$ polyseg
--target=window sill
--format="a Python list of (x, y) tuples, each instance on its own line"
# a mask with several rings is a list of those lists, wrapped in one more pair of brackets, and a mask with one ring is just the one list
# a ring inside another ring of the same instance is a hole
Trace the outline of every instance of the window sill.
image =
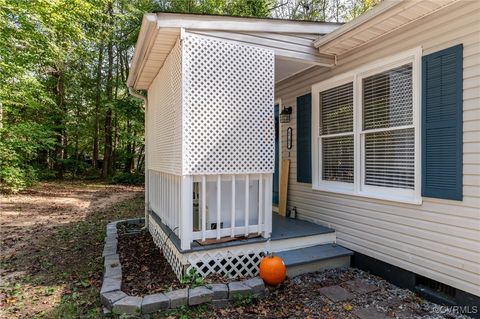
[(405, 196), (388, 193), (369, 192), (367, 191), (356, 192), (352, 190), (345, 188), (341, 188), (333, 186), (327, 185), (316, 185), (312, 184), (312, 188), (313, 190), (339, 194), (359, 197), (389, 201), (396, 202), (418, 205), (422, 205), (422, 197), (415, 198), (412, 196)]

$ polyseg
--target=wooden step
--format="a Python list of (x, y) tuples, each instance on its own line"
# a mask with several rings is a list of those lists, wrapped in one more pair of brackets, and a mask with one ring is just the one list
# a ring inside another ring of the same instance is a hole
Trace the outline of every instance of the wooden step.
[(350, 256), (353, 255), (353, 252), (341, 246), (334, 244), (322, 244), (308, 247), (279, 252), (275, 254), (282, 258), (287, 268), (287, 275), (290, 277), (294, 277), (306, 273), (327, 270), (327, 269), (349, 267), (350, 265)]

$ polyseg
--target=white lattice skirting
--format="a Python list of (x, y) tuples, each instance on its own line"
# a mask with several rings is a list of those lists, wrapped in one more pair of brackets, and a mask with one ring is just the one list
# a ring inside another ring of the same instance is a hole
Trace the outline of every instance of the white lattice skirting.
[(201, 276), (205, 277), (211, 274), (217, 274), (231, 278), (235, 278), (245, 276), (254, 276), (258, 275), (259, 270), (258, 266), (261, 259), (267, 252), (268, 242), (260, 242), (249, 244), (218, 248), (209, 250), (193, 251), (182, 253), (175, 246), (169, 238), (165, 244), (167, 235), (161, 226), (157, 223), (156, 218), (149, 216), (149, 230), (154, 240), (155, 244), (159, 247), (163, 246), (165, 257), (172, 267), (176, 275), (180, 279), (187, 272), (194, 268)]

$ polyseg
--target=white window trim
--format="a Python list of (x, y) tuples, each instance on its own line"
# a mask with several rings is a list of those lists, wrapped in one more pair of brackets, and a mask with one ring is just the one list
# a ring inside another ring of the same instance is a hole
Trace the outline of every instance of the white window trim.
[[(422, 204), (421, 189), (421, 67), (422, 47), (417, 47), (363, 66), (321, 82), (312, 86), (312, 171), (312, 189), (317, 190), (399, 202), (417, 204)], [(412, 62), (413, 108), (413, 125), (415, 129), (414, 146), (415, 156), (414, 162), (415, 176), (415, 185), (413, 190), (363, 185), (363, 178), (364, 172), (362, 160), (363, 156), (362, 138), (366, 132), (362, 132), (362, 91), (361, 87), (363, 78), (406, 64)], [(321, 152), (319, 96), (320, 92), (353, 81), (353, 111), (354, 125), (353, 129), (354, 139), (354, 183), (347, 183), (327, 181), (322, 180), (321, 175), (322, 159)]]

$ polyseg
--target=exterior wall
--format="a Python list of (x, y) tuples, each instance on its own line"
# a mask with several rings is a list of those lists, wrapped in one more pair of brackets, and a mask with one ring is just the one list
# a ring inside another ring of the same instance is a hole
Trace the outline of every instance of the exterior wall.
[(181, 63), (182, 59), (181, 45), (179, 39), (173, 48), (159, 72), (152, 83), (148, 91), (148, 105), (146, 117), (146, 135), (148, 151), (147, 169), (181, 176), (182, 170), (182, 68)]
[[(276, 90), (276, 98), (281, 98), (283, 106), (294, 106), (291, 122), (281, 127), (282, 159), (291, 159), (288, 202), (289, 209), (296, 205), (299, 217), (333, 228), (337, 231), (337, 242), (350, 249), (444, 283), (476, 295), (480, 295), (480, 88), (480, 1), (461, 1), (447, 9), (435, 13), (352, 53), (339, 57), (337, 67), (330, 71), (324, 68), (313, 68), (278, 84)], [(425, 55), (460, 43), (464, 44), (464, 103), (463, 150), (464, 154), (463, 173), (463, 201), (458, 201), (424, 198), (421, 205), (407, 204), (312, 190), (311, 184), (297, 183), (296, 136), (296, 97), (310, 92), (312, 85), (362, 65), (421, 45)], [(293, 128), (293, 147), (290, 151), (286, 149), (286, 131), (289, 126)]]

